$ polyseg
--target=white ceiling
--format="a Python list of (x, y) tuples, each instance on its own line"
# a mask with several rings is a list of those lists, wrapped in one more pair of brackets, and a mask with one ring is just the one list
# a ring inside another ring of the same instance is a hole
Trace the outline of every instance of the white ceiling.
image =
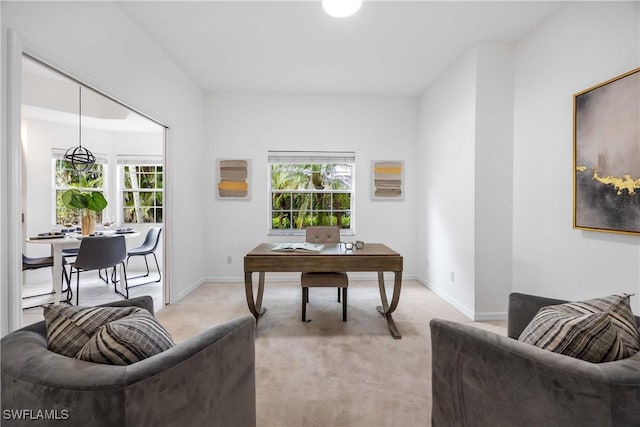
[[(23, 57), (22, 66), (22, 118), (41, 120), (78, 126), (79, 122), (78, 114), (80, 105), (79, 90), (79, 84), (68, 77), (28, 57)], [(160, 133), (164, 129), (160, 125), (119, 104), (83, 85), (82, 96), (82, 127), (120, 132), (151, 132)]]
[(330, 17), (323, 12), (320, 0), (276, 1), (210, 1), (165, 1), (119, 2), (120, 7), (204, 90), (212, 92), (238, 92), (304, 94), (352, 94), (418, 96), (440, 75), (462, 55), (479, 42), (516, 42), (561, 7), (564, 2), (518, 1), (381, 1), (365, 0), (360, 11), (351, 17), (340, 19)]

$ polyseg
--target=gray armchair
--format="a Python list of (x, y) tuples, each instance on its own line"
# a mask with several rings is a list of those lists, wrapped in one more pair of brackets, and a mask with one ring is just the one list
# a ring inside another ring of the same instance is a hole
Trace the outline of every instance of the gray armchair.
[[(254, 318), (248, 315), (220, 325), (187, 340), (164, 352), (128, 366), (117, 366), (92, 363), (63, 356), (48, 350), (45, 325), (42, 321), (11, 333), (1, 339), (1, 379), (2, 425), (101, 426), (256, 426), (255, 381)], [(106, 304), (110, 306), (138, 306), (153, 312), (153, 299), (147, 296)], [(26, 420), (17, 420), (9, 411), (29, 410)], [(38, 414), (52, 418), (45, 422), (33, 420)]]
[[(547, 427), (594, 426), (640, 426), (640, 353), (619, 361), (595, 364), (547, 351), (516, 340), (540, 307), (563, 303), (564, 301), (514, 293), (509, 297), (508, 326), (508, 337), (503, 336), (468, 325), (437, 319), (431, 320), (432, 364), (432, 426), (441, 426), (543, 426)], [(636, 316), (636, 322), (640, 327), (640, 317)]]

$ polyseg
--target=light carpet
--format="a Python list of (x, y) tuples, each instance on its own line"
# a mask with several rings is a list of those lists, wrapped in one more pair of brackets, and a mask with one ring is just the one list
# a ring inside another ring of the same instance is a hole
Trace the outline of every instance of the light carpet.
[[(381, 301), (376, 281), (351, 281), (348, 290), (348, 322), (342, 322), (341, 308), (335, 288), (310, 288), (310, 302), (307, 307), (307, 323), (301, 321), (301, 289), (298, 283), (266, 283), (263, 306), (268, 310), (258, 323), (256, 343), (257, 426), (430, 426), (431, 408), (431, 351), (429, 321), (435, 317), (468, 323), (467, 318), (417, 281), (404, 281), (399, 305), (393, 316), (402, 336), (399, 341), (390, 336), (385, 319), (375, 310)], [(159, 311), (156, 315), (178, 343), (223, 321), (248, 313), (243, 283), (216, 283), (202, 285), (180, 301)], [(476, 324), (480, 327), (505, 334), (505, 322)]]

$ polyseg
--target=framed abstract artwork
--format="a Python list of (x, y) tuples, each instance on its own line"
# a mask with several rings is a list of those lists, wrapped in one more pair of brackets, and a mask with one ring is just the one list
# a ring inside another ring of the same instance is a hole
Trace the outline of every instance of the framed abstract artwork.
[(574, 182), (573, 225), (575, 229), (640, 235), (640, 67), (574, 95), (574, 155), (573, 170)]
[(221, 200), (250, 200), (250, 160), (240, 159), (218, 159), (216, 167), (217, 177), (217, 186), (216, 197)]
[(371, 200), (403, 200), (404, 196), (404, 162), (396, 160), (394, 161), (372, 161), (371, 166)]

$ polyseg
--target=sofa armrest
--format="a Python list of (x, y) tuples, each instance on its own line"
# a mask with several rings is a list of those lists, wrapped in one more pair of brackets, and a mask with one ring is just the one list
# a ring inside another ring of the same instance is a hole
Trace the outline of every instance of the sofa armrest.
[(154, 315), (154, 309), (153, 298), (148, 295), (144, 295), (146, 296), (135, 297), (127, 299), (115, 301), (99, 305), (99, 307), (127, 307), (134, 306), (142, 308), (148, 310), (150, 314)]
[(639, 425), (637, 409), (640, 398), (640, 354), (621, 361), (594, 364), (547, 351), (500, 335), (471, 326), (433, 318), (430, 324), (432, 348), (432, 389), (433, 397), (432, 420), (434, 427), (451, 425), (464, 426), (490, 425), (495, 426), (580, 426), (589, 425), (608, 426)]
[(564, 300), (554, 299), (519, 293), (511, 293), (509, 296), (508, 311), (508, 318), (507, 335), (512, 338), (517, 339), (536, 314), (540, 308), (547, 306), (560, 304), (568, 302)]
[(153, 357), (127, 367), (127, 405), (133, 409), (127, 412), (127, 425), (161, 425), (256, 426), (255, 345), (255, 320), (253, 316), (247, 315), (214, 327)]

